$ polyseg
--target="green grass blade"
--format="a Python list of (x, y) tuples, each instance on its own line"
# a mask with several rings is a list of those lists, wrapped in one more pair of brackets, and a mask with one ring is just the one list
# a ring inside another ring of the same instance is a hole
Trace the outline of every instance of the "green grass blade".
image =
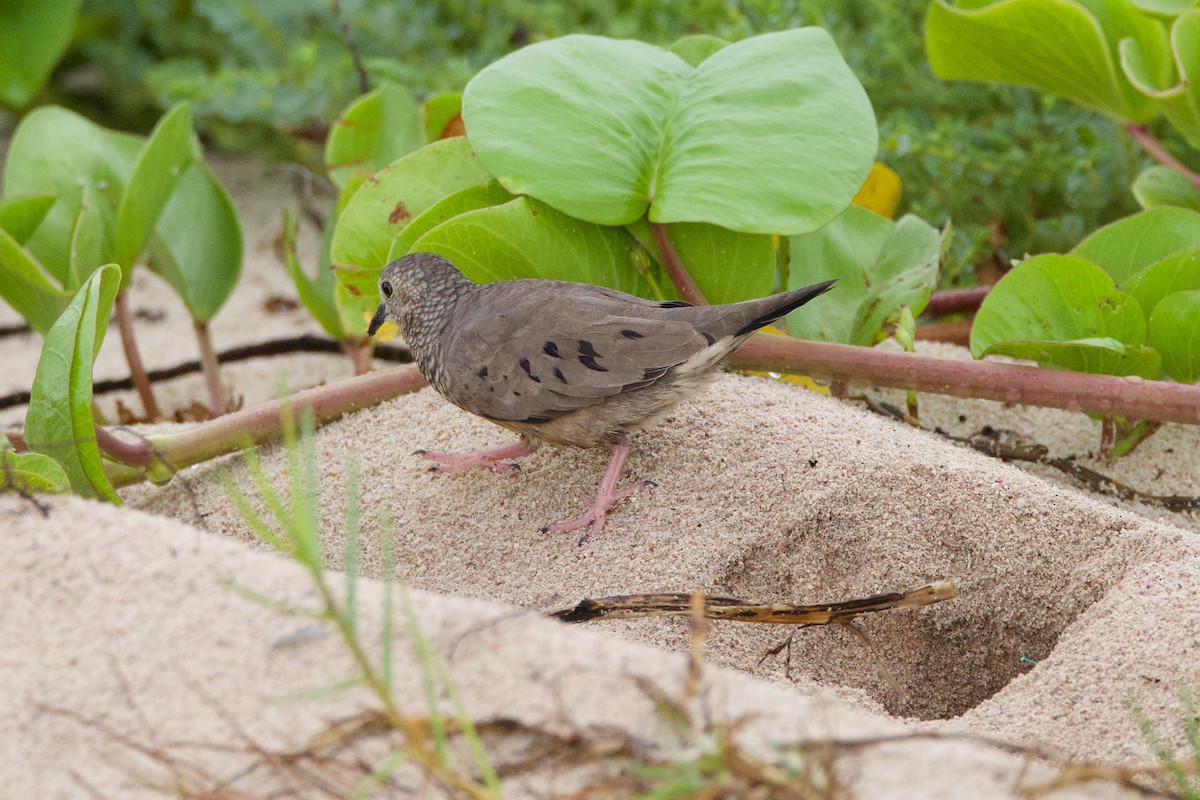
[(401, 750), (392, 753), (365, 779), (348, 795), (347, 800), (363, 800), (371, 795), (401, 766), (409, 759), (408, 753)]

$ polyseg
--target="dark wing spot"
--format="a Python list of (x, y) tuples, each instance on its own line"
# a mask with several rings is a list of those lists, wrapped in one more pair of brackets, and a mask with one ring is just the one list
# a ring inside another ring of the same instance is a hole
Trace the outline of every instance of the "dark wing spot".
[(477, 376), (482, 379), (487, 377), (489, 371), (487, 366), (482, 366), (477, 372)]
[(624, 329), (620, 332), (625, 338), (634, 339), (639, 339), (644, 338), (644, 335), (636, 331), (629, 329)]
[(517, 391), (513, 391), (513, 395), (516, 397), (518, 397), (522, 396), (521, 392)]
[(677, 300), (675, 301), (667, 301), (663, 302), (658, 305), (659, 308), (668, 308), (691, 307), (693, 304), (683, 301)]
[(701, 331), (701, 333), (709, 346), (712, 346), (716, 340), (714, 336), (706, 332)]
[(567, 383), (566, 379), (564, 375), (560, 369), (555, 368), (554, 373), (557, 379), (562, 382)]
[(521, 359), (519, 364), (523, 371), (534, 381), (539, 383), (541, 382), (539, 377), (532, 374), (529, 359)]
[(552, 341), (547, 341), (543, 347), (543, 352), (550, 357), (561, 358), (556, 343)]
[(594, 346), (587, 340), (580, 340), (578, 348), (578, 359), (586, 367), (594, 371), (607, 372), (607, 369), (597, 364), (595, 359), (602, 356), (594, 350)]

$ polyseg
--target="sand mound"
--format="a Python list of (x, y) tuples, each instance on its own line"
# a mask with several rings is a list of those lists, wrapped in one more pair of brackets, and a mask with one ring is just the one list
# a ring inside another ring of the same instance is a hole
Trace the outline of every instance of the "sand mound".
[[(848, 598), (948, 578), (957, 584), (961, 596), (936, 608), (877, 616), (863, 624), (907, 695), (895, 696), (864, 646), (837, 629), (805, 631), (793, 646), (790, 672), (829, 686), (859, 688), (893, 714), (926, 719), (961, 717), (955, 724), (1027, 741), (1034, 737), (1079, 758), (1146, 759), (1150, 754), (1134, 724), (1128, 701), (1170, 719), (1179, 685), (1194, 679), (1195, 662), (1180, 657), (1200, 647), (1196, 535), (1097, 503), (970, 451), (823, 397), (764, 379), (727, 376), (656, 429), (636, 437), (627, 474), (657, 480), (659, 487), (620, 506), (603, 534), (577, 547), (574, 537), (542, 535), (539, 526), (573, 514), (576, 498), (599, 481), (604, 453), (543, 450), (526, 459), (520, 474), (431, 474), (413, 448), (461, 449), (501, 443), (507, 434), (449, 406), (428, 389), (323, 428), (317, 443), (329, 560), (337, 568), (344, 550), (340, 508), (347, 465), (356, 460), (363, 476), (365, 573), (378, 573), (380, 518), (388, 514), (396, 526), (397, 575), (419, 589), (498, 600), (533, 608), (567, 605), (584, 596), (697, 589), (766, 602), (808, 602)], [(215, 478), (222, 469), (248, 480), (238, 458), (189, 470), (164, 491), (143, 488), (130, 496), (133, 504), (248, 542), (253, 538)], [(784, 684), (789, 669), (780, 658), (759, 659), (782, 639), (779, 629), (716, 625), (707, 651), (714, 662)], [(664, 620), (650, 623), (607, 623), (602, 627), (625, 638), (678, 649), (687, 643), (684, 623)], [(264, 449), (263, 462), (279, 486), (287, 463), (281, 447)]]
[[(0, 502), (6, 555), (0, 575), (6, 601), (0, 627), (5, 679), (0, 686), (0, 756), (6, 793), (15, 797), (148, 797), (221, 788), (225, 795), (327, 796), (299, 779), (292, 760), (264, 765), (263, 753), (295, 753), (334, 723), (359, 713), (371, 701), (360, 689), (285, 703), (273, 699), (335, 683), (353, 672), (347, 656), (329, 631), (249, 601), (228, 587), (231, 583), (296, 606), (313, 604), (311, 585), (300, 567), (165, 519), (72, 498), (52, 499), (47, 518), (27, 502), (5, 497)], [(641, 756), (681, 757), (689, 752), (638, 680), (671, 697), (684, 697), (684, 662), (679, 656), (492, 604), (417, 592), (410, 602), (425, 637), (445, 659), (465, 706), (479, 722), (511, 733), (484, 738), (494, 753), (527, 754), (533, 745), (510, 731), (538, 731), (538, 738), (597, 748), (634, 743)], [(813, 749), (810, 768), (835, 797), (838, 785), (854, 796), (1008, 797), (1018, 784), (1048, 780), (1051, 771), (994, 744), (955, 737), (925, 737), (899, 721), (873, 714), (819, 690), (798, 691), (711, 667), (691, 704), (697, 717), (737, 727), (739, 741), (756, 750), (819, 738), (876, 743), (841, 747), (833, 757)], [(534, 771), (514, 773), (504, 781), (512, 796), (557, 796), (619, 774), (619, 762), (593, 757), (582, 764), (545, 756)], [(420, 713), (418, 669), (405, 636), (397, 635), (397, 695), (410, 713)], [(381, 587), (366, 580), (360, 590), (364, 636), (376, 636)], [(377, 741), (357, 742), (339, 762), (383, 754)], [(417, 776), (401, 771), (391, 796), (409, 796), (421, 785)], [(1093, 786), (1060, 793), (1055, 797), (1119, 797), (1125, 794)]]

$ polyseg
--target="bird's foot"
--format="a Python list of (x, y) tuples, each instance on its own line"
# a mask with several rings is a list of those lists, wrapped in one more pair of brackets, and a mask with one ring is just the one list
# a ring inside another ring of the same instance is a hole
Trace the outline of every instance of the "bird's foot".
[(497, 473), (507, 473), (519, 469), (519, 465), (505, 460), (520, 457), (532, 453), (532, 448), (521, 441), (509, 445), (464, 453), (444, 453), (421, 450), (415, 451), (428, 460), (439, 462), (430, 470), (443, 473), (456, 473), (475, 468), (482, 468)]
[(590, 535), (598, 534), (603, 529), (607, 511), (615, 504), (626, 497), (644, 489), (658, 486), (652, 480), (642, 480), (618, 490), (605, 491), (605, 487), (601, 485), (601, 490), (594, 498), (585, 495), (580, 498), (587, 509), (581, 516), (562, 522), (545, 526), (540, 530), (544, 533), (551, 534), (568, 532), (588, 527), (587, 531), (580, 537), (578, 544), (582, 545)]

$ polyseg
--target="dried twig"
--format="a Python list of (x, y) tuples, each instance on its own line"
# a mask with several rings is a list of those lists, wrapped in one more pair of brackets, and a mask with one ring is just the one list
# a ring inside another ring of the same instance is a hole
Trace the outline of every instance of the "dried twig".
[[(710, 619), (730, 621), (803, 626), (847, 623), (859, 615), (895, 609), (921, 607), (953, 598), (957, 592), (950, 581), (938, 581), (907, 591), (886, 593), (853, 600), (814, 605), (764, 604), (731, 598), (708, 596), (704, 598), (703, 616)], [(553, 612), (549, 616), (571, 623), (594, 621), (600, 619), (625, 619), (670, 616), (689, 616), (692, 612), (692, 593), (666, 593), (624, 595), (582, 600), (574, 607)]]

